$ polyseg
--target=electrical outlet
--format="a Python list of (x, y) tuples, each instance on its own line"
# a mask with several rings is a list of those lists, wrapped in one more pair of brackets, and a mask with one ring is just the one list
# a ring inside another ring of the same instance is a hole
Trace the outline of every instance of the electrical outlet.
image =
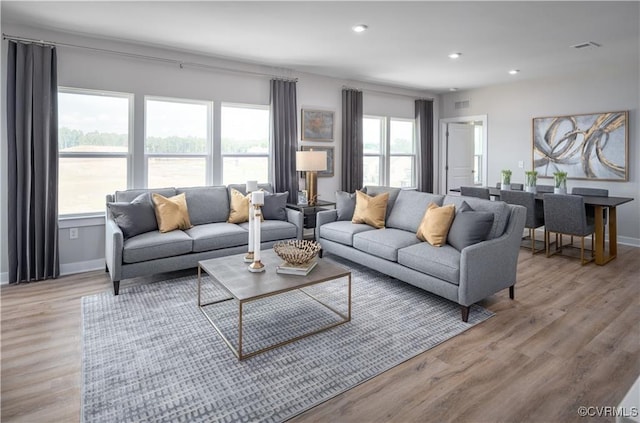
[(524, 169), (524, 161), (520, 160), (522, 161), (518, 161), (518, 167), (522, 169), (523, 167)]
[(69, 239), (78, 239), (79, 235), (79, 233), (78, 228), (70, 228), (69, 231)]

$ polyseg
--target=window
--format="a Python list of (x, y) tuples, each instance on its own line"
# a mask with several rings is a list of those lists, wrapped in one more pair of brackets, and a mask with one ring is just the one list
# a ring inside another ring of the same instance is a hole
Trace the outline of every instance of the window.
[(145, 97), (145, 151), (147, 188), (199, 186), (205, 185), (211, 181), (211, 172), (212, 102)]
[(409, 119), (401, 119), (395, 118), (366, 116), (363, 121), (363, 139), (364, 143), (363, 156), (363, 185), (385, 185), (397, 187), (414, 187), (416, 183), (416, 153), (414, 129), (414, 121)]
[(221, 135), (222, 167), (222, 184), (243, 183), (248, 180), (256, 180), (260, 182), (269, 182), (269, 140), (270, 136), (269, 107), (264, 106), (223, 104), (221, 108)]
[(105, 209), (105, 194), (128, 188), (129, 148), (131, 141), (131, 115), (133, 100), (133, 94), (96, 91), (60, 87), (58, 91), (58, 101), (59, 195), (58, 199), (59, 215), (81, 215), (103, 213)]

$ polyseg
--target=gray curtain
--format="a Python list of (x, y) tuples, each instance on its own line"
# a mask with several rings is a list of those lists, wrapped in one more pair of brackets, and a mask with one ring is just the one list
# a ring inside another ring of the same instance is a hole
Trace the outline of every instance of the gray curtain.
[(297, 203), (297, 192), (299, 188), (299, 182), (295, 164), (297, 145), (297, 118), (296, 81), (272, 79), (271, 84), (271, 100), (270, 105), (272, 121), (271, 140), (274, 164), (273, 168), (274, 176), (274, 187), (277, 192), (289, 191), (288, 203)]
[(342, 190), (351, 193), (358, 189), (362, 189), (363, 175), (363, 100), (361, 91), (350, 89), (342, 89), (342, 168)]
[(433, 165), (434, 160), (433, 145), (433, 100), (415, 100), (415, 110), (416, 128), (418, 152), (417, 157), (417, 189), (420, 191), (433, 193), (434, 172)]
[(8, 41), (7, 77), (8, 190), (9, 283), (47, 279), (59, 277), (58, 234), (58, 202), (57, 198), (58, 160), (57, 72), (55, 47)]

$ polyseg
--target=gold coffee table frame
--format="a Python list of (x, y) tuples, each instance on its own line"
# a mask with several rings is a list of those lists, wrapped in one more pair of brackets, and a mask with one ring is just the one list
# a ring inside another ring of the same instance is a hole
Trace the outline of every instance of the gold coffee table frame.
[[(276, 267), (283, 261), (271, 250), (264, 250), (261, 255), (262, 261), (266, 267), (266, 271), (261, 273), (253, 273), (248, 271), (243, 261), (243, 254), (200, 261), (198, 267), (197, 305), (201, 311), (223, 340), (239, 360), (245, 359), (288, 344), (351, 321), (351, 271), (329, 262), (319, 259), (315, 268), (306, 276), (280, 274), (276, 272)], [(341, 318), (339, 321), (312, 331), (249, 353), (243, 353), (243, 308), (245, 303), (288, 292), (298, 290), (333, 312)], [(348, 309), (347, 314), (342, 313), (304, 291), (303, 288), (342, 278), (347, 276)], [(238, 349), (234, 346), (210, 316), (205, 312), (204, 307), (222, 302), (235, 300), (238, 304)], [(231, 297), (215, 301), (203, 303), (201, 290), (202, 282), (202, 270), (209, 275), (213, 283), (218, 283)]]

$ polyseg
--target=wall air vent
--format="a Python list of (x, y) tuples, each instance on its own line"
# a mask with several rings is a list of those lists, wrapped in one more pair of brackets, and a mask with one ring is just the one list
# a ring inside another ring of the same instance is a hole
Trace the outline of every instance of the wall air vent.
[(587, 42), (581, 43), (571, 46), (572, 47), (578, 49), (586, 48), (591, 47), (601, 47), (601, 44), (591, 41)]
[(469, 108), (470, 104), (469, 100), (465, 100), (463, 101), (458, 101), (454, 103), (454, 106), (455, 110), (465, 109)]

